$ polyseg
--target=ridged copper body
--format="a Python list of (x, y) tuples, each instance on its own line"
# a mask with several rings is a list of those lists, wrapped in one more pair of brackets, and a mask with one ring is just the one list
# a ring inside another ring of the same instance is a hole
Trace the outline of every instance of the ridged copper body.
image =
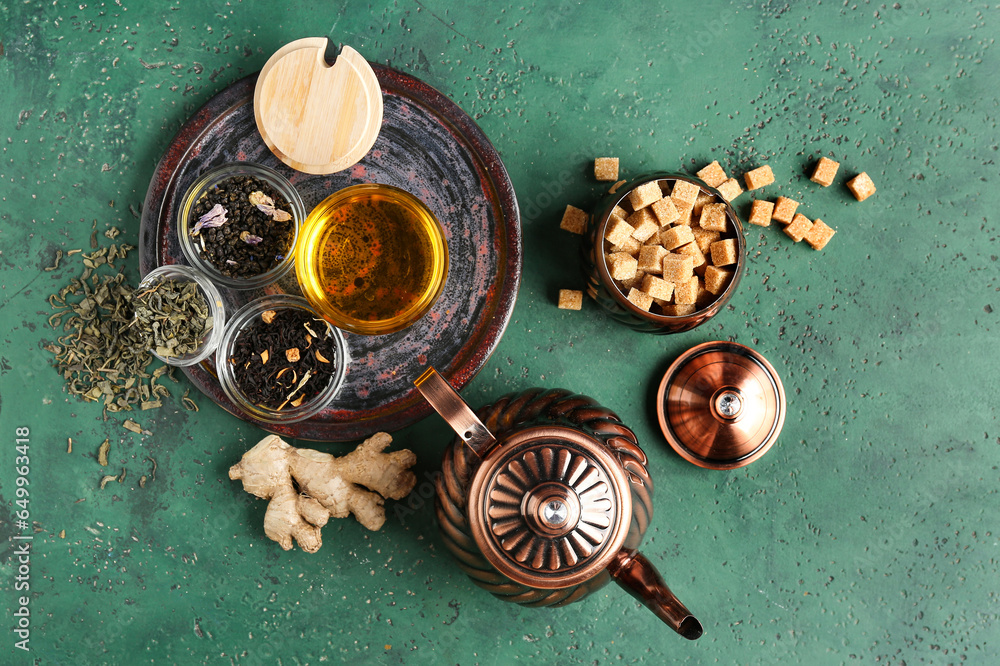
[(500, 598), (527, 606), (560, 606), (579, 600), (614, 580), (679, 634), (692, 640), (702, 636), (702, 625), (672, 593), (654, 566), (636, 550), (652, 518), (652, 486), (646, 458), (633, 433), (614, 413), (586, 397), (563, 390), (534, 389), (506, 396), (475, 413), (432, 367), (414, 382), (421, 393), (459, 435), (445, 452), (441, 476), (436, 483), (436, 509), (443, 541), (472, 580)]
[(757, 351), (735, 343), (718, 341), (701, 344), (689, 350), (676, 359), (665, 374), (658, 391), (657, 408), (661, 430), (671, 447), (686, 460), (704, 468), (730, 469), (744, 466), (762, 457), (779, 437), (785, 415), (785, 395), (781, 381), (773, 367)]
[(743, 234), (743, 224), (734, 208), (726, 203), (726, 213), (729, 224), (735, 229), (734, 238), (737, 242), (738, 259), (730, 283), (716, 299), (690, 315), (674, 316), (659, 315), (645, 311), (635, 305), (621, 292), (612, 279), (605, 259), (604, 238), (612, 210), (623, 201), (634, 188), (652, 180), (674, 182), (682, 180), (696, 184), (703, 193), (714, 195), (720, 203), (726, 201), (719, 192), (699, 179), (684, 174), (660, 172), (637, 177), (611, 195), (606, 196), (593, 211), (583, 245), (583, 271), (587, 286), (587, 292), (611, 317), (635, 330), (657, 334), (666, 334), (688, 331), (711, 319), (726, 305), (736, 290), (745, 268), (746, 258), (746, 244)]

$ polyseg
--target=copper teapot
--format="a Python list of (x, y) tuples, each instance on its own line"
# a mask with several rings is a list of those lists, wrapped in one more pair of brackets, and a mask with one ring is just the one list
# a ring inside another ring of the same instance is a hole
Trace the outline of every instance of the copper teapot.
[(614, 580), (679, 634), (693, 641), (702, 635), (702, 625), (671, 592), (654, 566), (636, 550), (652, 518), (652, 485), (645, 456), (633, 433), (614, 413), (586, 397), (563, 390), (534, 389), (509, 395), (475, 413), (443, 377), (430, 367), (415, 383), (421, 393), (458, 435), (443, 457), (442, 474), (436, 482), (436, 511), (444, 543), (474, 582), (502, 599), (529, 606), (559, 606), (575, 602)]

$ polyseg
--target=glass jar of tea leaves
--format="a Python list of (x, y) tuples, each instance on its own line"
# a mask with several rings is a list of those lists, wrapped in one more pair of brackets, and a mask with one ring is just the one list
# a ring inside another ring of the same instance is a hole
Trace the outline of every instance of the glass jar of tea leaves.
[(305, 217), (305, 207), (297, 191), (286, 178), (274, 170), (255, 163), (243, 162), (221, 166), (201, 175), (191, 186), (182, 199), (177, 227), (180, 246), (189, 263), (208, 275), (217, 283), (237, 290), (263, 287), (275, 282), (288, 273), (294, 265), (294, 250), (300, 227)]

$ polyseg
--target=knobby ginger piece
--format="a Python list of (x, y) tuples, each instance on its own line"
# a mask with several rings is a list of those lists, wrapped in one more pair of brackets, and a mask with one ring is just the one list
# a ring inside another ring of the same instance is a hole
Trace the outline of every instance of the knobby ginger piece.
[(241, 460), (229, 470), (229, 478), (242, 481), (244, 490), (269, 502), (264, 519), (264, 533), (286, 550), (291, 550), (293, 538), (305, 552), (315, 553), (322, 545), (320, 529), (332, 518), (343, 518), (352, 513), (363, 526), (370, 530), (378, 530), (385, 522), (384, 499), (402, 499), (414, 488), (417, 476), (410, 470), (417, 458), (409, 449), (383, 453), (393, 439), (386, 433), (376, 433), (347, 455), (340, 457), (310, 449), (296, 449), (275, 435), (269, 435), (242, 456)]

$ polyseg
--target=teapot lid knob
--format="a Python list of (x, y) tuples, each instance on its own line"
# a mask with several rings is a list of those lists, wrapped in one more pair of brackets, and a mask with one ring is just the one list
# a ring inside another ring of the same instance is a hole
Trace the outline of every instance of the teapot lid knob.
[(478, 547), (495, 568), (512, 580), (534, 588), (566, 588), (589, 579), (605, 568), (622, 547), (628, 532), (632, 513), (632, 499), (625, 470), (603, 443), (586, 433), (564, 426), (539, 426), (520, 431), (507, 439), (483, 462), (472, 481), (468, 501), (470, 527)]

